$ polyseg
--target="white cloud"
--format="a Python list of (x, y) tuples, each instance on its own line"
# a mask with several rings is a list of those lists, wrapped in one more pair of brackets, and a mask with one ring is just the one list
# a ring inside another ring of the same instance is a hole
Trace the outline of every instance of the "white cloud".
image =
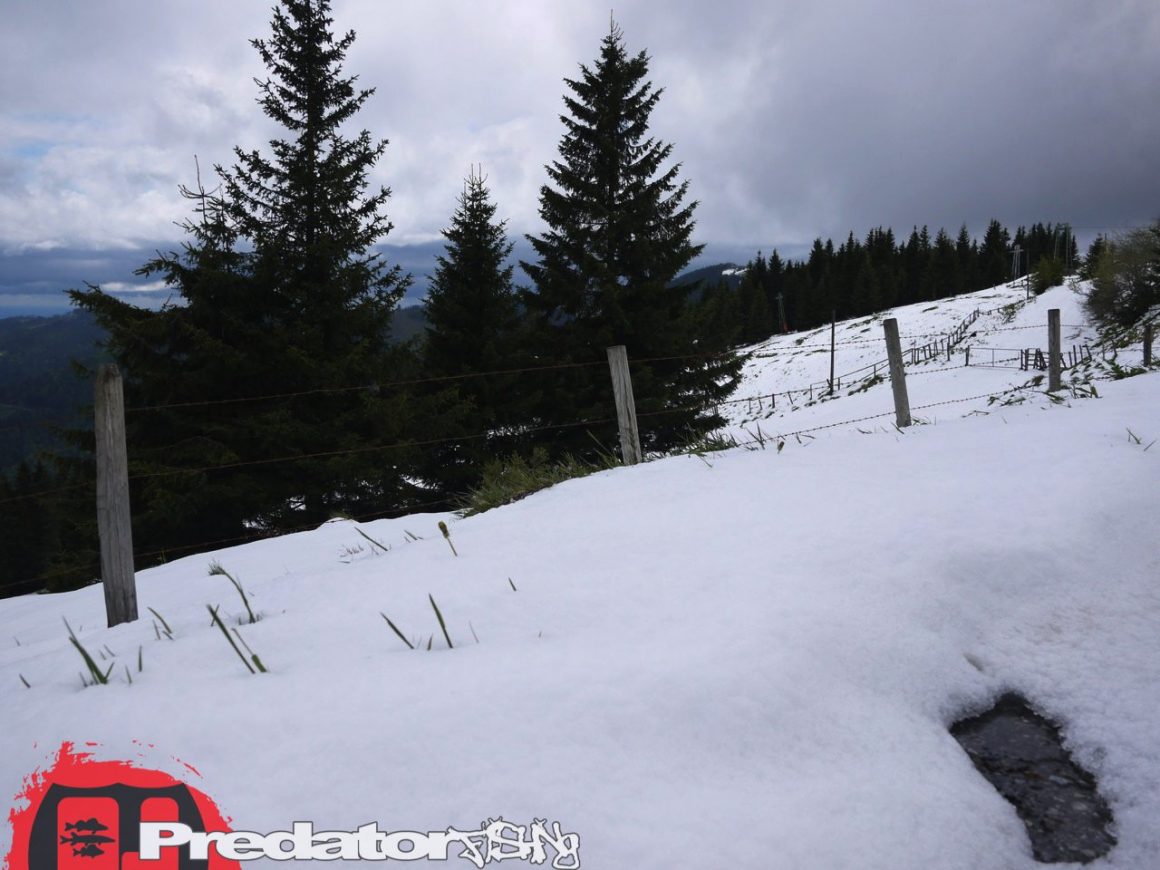
[[(1147, 111), (1160, 87), (1160, 7), (1142, 0), (1109, 0), (1096, 6), (1076, 0), (1034, 0), (1014, 6), (986, 0), (968, 5), (855, 3), (771, 4), (750, 0), (650, 2), (627, 0), (615, 10), (631, 51), (649, 50), (654, 83), (667, 90), (654, 116), (655, 135), (672, 143), (699, 206), (698, 239), (721, 243), (783, 244), (880, 224), (944, 223), (1068, 219), (1078, 223), (1125, 223), (1152, 216), (1160, 189), (1152, 164), (1160, 136), (1160, 115)], [(123, 246), (181, 238), (175, 223), (188, 216), (177, 186), (193, 182), (195, 153), (209, 185), (211, 164), (232, 162), (232, 146), (261, 147), (276, 132), (256, 105), (253, 77), (266, 74), (248, 40), (268, 33), (269, 4), (216, 0), (68, 2), (9, 3), (0, 42), (0, 246)], [(391, 142), (373, 180), (391, 187), (392, 243), (432, 240), (446, 224), (468, 166), (481, 163), (513, 234), (538, 229), (538, 192), (561, 135), (562, 79), (593, 60), (608, 26), (608, 8), (557, 0), (401, 1), (335, 0), (336, 26), (359, 33), (345, 68), (377, 91), (356, 122)]]

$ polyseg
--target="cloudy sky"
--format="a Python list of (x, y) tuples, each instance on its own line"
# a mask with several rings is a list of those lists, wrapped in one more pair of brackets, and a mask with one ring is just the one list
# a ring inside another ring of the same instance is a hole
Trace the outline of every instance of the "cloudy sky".
[[(1068, 220), (1088, 237), (1103, 229), (1135, 226), (1160, 216), (1160, 4), (1152, 0), (811, 0), (622, 0), (614, 9), (631, 51), (648, 50), (653, 83), (666, 89), (651, 129), (672, 144), (698, 202), (698, 240), (708, 244), (703, 262), (746, 259), (759, 249), (796, 254), (816, 236), (863, 235), (872, 226), (969, 226), (978, 235), (992, 216), (1011, 224)], [(89, 281), (124, 291), (133, 285), (132, 270), (157, 247), (171, 247), (183, 237), (174, 223), (187, 215), (177, 185), (193, 183), (196, 154), (207, 177), (211, 164), (231, 162), (232, 146), (259, 147), (277, 133), (256, 107), (254, 77), (265, 73), (248, 39), (267, 35), (271, 0), (0, 0), (0, 315), (60, 304), (60, 289)], [(333, 0), (336, 28), (358, 32), (345, 69), (376, 90), (357, 122), (391, 143), (374, 179), (392, 188), (390, 243), (393, 257), (418, 273), (426, 269), (471, 164), (481, 164), (512, 236), (538, 232), (538, 192), (561, 135), (562, 80), (593, 60), (609, 25), (609, 4), (555, 0)]]

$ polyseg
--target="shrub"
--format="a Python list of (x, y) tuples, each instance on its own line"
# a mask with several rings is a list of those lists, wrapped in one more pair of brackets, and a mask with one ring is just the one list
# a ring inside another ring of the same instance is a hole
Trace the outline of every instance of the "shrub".
[(1063, 283), (1065, 272), (1064, 262), (1054, 257), (1042, 256), (1036, 266), (1036, 271), (1032, 279), (1032, 288), (1037, 295), (1041, 294), (1051, 287), (1059, 286)]
[(1134, 230), (1108, 242), (1092, 268), (1092, 287), (1085, 300), (1085, 305), (1090, 316), (1105, 325), (1127, 327), (1133, 325), (1151, 309), (1160, 304), (1160, 220), (1150, 227)]
[(580, 477), (618, 465), (612, 454), (602, 453), (598, 461), (584, 461), (567, 454), (556, 460), (549, 460), (547, 452), (537, 447), (529, 458), (514, 456), (504, 461), (494, 461), (485, 466), (480, 484), (461, 503), (461, 512), (468, 516), (516, 501), (533, 493), (569, 479)]

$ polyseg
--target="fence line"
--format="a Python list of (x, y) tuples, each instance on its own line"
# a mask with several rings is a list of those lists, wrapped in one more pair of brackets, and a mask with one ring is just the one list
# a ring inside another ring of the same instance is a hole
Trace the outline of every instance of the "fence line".
[[(184, 469), (140, 473), (128, 476), (131, 482), (145, 479), (203, 473), (261, 465), (326, 458), (385, 450), (429, 446), (483, 439), (497, 435), (493, 430), (469, 435), (435, 439), (420, 440), (312, 453), (286, 456)], [(522, 428), (511, 434), (519, 435), (614, 423), (616, 418), (604, 418), (543, 426)], [(92, 482), (45, 490), (0, 500), (0, 505), (54, 494), (82, 489), (91, 489)]]
[[(877, 414), (793, 431), (784, 433), (772, 434), (746, 442), (741, 442), (731, 446), (741, 447), (761, 443), (770, 440), (787, 438), (842, 426), (894, 416), (896, 411), (893, 410)], [(964, 403), (994, 396), (994, 393), (983, 393), (975, 396), (930, 403), (912, 408), (913, 412), (948, 405)], [(1034, 389), (1030, 384), (1009, 388), (1011, 391)]]
[(12, 431), (34, 429), (50, 431), (66, 423), (76, 424), (80, 415), (76, 417), (68, 418), (55, 418), (47, 417), (21, 420), (10, 423), (0, 424), (0, 431)]
[[(568, 363), (419, 379), (358, 387), (323, 389), (263, 396), (127, 408), (125, 412), (157, 410), (289, 398), (320, 393), (343, 392), (473, 378), (607, 365), (602, 361), (579, 363)], [(439, 444), (477, 440), (488, 437), (494, 433), (488, 432), (450, 438), (421, 440), (267, 459), (217, 465), (201, 468), (139, 474), (130, 476), (130, 481), (152, 477), (171, 476), (321, 458), (391, 449), (432, 446)], [(792, 403), (794, 396), (808, 395), (812, 401), (815, 393), (829, 387), (829, 380), (821, 380), (799, 388), (716, 402), (715, 407), (734, 404), (762, 402), (768, 397), (776, 408), (776, 397), (785, 397)], [(858, 379), (860, 383), (877, 376), (879, 369), (886, 369), (889, 361), (881, 360), (836, 376), (833, 389), (841, 389), (843, 380), (850, 386), (849, 377), (870, 370), (870, 377)], [(91, 484), (75, 484), (2, 499), (0, 505), (46, 496), (86, 489)], [(912, 365), (921, 357), (926, 361), (945, 351), (946, 342), (931, 342), (926, 346), (908, 348)], [(609, 418), (523, 429), (518, 434), (524, 434), (593, 425), (603, 425), (614, 421)], [(708, 354), (646, 358), (632, 361), (636, 364), (654, 362), (720, 358), (726, 354)], [(1005, 331), (1043, 328), (1039, 325), (991, 331)], [(855, 340), (858, 344), (879, 343), (880, 339)], [(1016, 349), (988, 349), (1017, 353), (1023, 352)], [(1090, 347), (1085, 345), (1087, 358), (1091, 358)], [(976, 352), (987, 348), (970, 348)], [(975, 367), (992, 367), (975, 363)], [(1021, 368), (1025, 371), (1029, 365), (1023, 364)], [(921, 375), (934, 372), (914, 372)], [(685, 412), (693, 408), (680, 408)], [(756, 358), (768, 358), (755, 354)]]
[[(230, 544), (240, 544), (260, 541), (283, 535), (319, 529), (317, 522), (287, 529), (279, 529), (272, 535), (256, 534), (181, 545), (158, 550), (134, 553), (134, 559), (146, 559)], [(892, 416), (896, 412), (891, 411), (788, 432), (768, 435), (748, 442), (739, 442), (732, 446), (741, 447), (760, 443), (765, 440), (786, 438)], [(68, 569), (38, 576), (34, 581), (3, 584), (0, 588), (13, 588), (78, 573), (81, 569)], [(991, 397), (994, 393), (983, 393), (975, 396), (926, 404), (911, 409), (917, 411), (947, 405), (957, 404)], [(687, 407), (640, 413), (638, 417), (651, 417), (698, 408), (704, 406), (685, 406)], [(435, 500), (405, 505), (406, 510), (447, 504), (450, 499), (443, 498)], [(357, 522), (373, 518), (382, 518), (382, 511), (374, 513), (342, 518)], [(1033, 389), (1027, 385), (1011, 388), (1015, 390)], [(605, 420), (590, 422), (615, 423), (615, 419), (609, 418)], [(572, 425), (586, 425), (591, 421), (583, 421)]]
[[(1048, 354), (1040, 348), (1024, 348), (1018, 349), (1006, 348), (973, 347), (968, 350), (972, 353), (991, 351), (991, 359), (989, 363), (971, 362), (969, 353), (966, 364), (972, 367), (1005, 368), (1018, 368), (1024, 371), (1034, 368), (1045, 371), (1049, 365)], [(1061, 367), (1071, 369), (1084, 362), (1090, 362), (1093, 357), (1089, 345), (1073, 345), (1068, 351), (1059, 353), (1060, 361), (1069, 360), (1068, 364)], [(994, 358), (996, 353), (1011, 353), (1017, 355), (1000, 359)], [(1018, 366), (1006, 365), (1017, 361)]]
[[(159, 405), (137, 406), (126, 408), (126, 412), (141, 412), (295, 398), (312, 395), (378, 390), (404, 386), (451, 382), (469, 379), (569, 369), (606, 366), (608, 361), (562, 363), (547, 365), (464, 373), (459, 375), (437, 376), (343, 387), (325, 387), (293, 392), (222, 399), (169, 403)], [(727, 351), (709, 354), (692, 354), (633, 359), (634, 364), (696, 360), (712, 360), (728, 357)]]

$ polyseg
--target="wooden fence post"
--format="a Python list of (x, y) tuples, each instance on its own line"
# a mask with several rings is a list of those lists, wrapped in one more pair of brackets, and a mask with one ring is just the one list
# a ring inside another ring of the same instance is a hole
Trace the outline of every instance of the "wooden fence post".
[(628, 364), (626, 346), (620, 345), (606, 349), (611, 373), (617, 412), (622, 459), (626, 465), (633, 465), (642, 462), (642, 456), (631, 379)]
[(101, 568), (108, 623), (109, 627), (136, 620), (138, 616), (135, 584), (127, 460), (124, 420), (124, 402), (121, 376), (115, 364), (101, 365), (97, 373), (94, 394), (96, 453), (97, 515), (100, 544)]
[(1060, 309), (1049, 309), (1048, 314), (1048, 352), (1049, 392), (1054, 392), (1061, 389), (1061, 356)]
[(1144, 325), (1143, 344), (1143, 363), (1146, 367), (1151, 365), (1152, 361), (1152, 351), (1154, 327), (1153, 322), (1149, 322)]
[(897, 426), (902, 429), (912, 424), (907, 393), (898, 325), (896, 318), (891, 318), (884, 321), (884, 328), (888, 354), (890, 376), (895, 406)]
[(836, 325), (836, 309), (832, 310), (831, 333), (830, 364), (829, 393), (832, 396), (834, 392), (835, 368), (835, 347)]

